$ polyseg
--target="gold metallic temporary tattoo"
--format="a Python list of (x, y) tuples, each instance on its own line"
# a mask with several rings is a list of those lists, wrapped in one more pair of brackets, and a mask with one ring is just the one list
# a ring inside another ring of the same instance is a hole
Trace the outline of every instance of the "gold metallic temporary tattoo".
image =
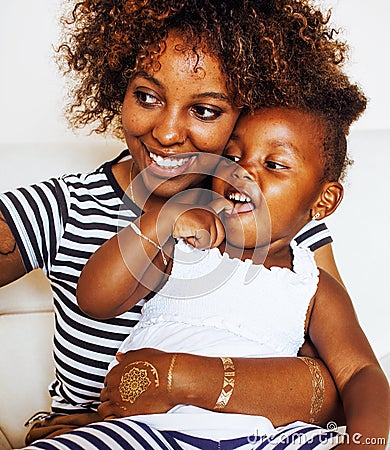
[(168, 370), (167, 379), (167, 389), (170, 394), (172, 392), (173, 374), (173, 370), (174, 366), (177, 356), (176, 352), (175, 354), (172, 355), (170, 365)]
[(214, 407), (214, 409), (221, 409), (225, 408), (230, 399), (234, 389), (235, 383), (235, 367), (232, 359), (228, 357), (220, 357), (222, 362), (224, 371), (223, 386), (220, 394)]
[(159, 387), (159, 378), (157, 369), (150, 363), (146, 361), (137, 361), (127, 365), (124, 370), (119, 386), (119, 390), (122, 401), (126, 401), (132, 403), (134, 403), (141, 394), (147, 390), (152, 383), (149, 377), (149, 374), (154, 380), (155, 388)]
[(325, 395), (324, 379), (319, 365), (315, 359), (307, 357), (299, 357), (308, 367), (312, 376), (312, 386), (313, 390), (312, 397), (310, 413), (310, 422), (313, 423), (317, 422), (318, 415), (322, 407)]

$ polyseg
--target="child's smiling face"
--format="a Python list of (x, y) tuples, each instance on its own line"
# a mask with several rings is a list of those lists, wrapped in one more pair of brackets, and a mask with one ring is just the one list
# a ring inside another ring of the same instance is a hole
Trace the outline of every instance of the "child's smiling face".
[(253, 115), (244, 115), (239, 121), (225, 150), (225, 156), (238, 164), (221, 163), (216, 173), (224, 179), (215, 177), (213, 184), (214, 191), (232, 202), (232, 209), (224, 212), (223, 219), (225, 225), (227, 242), (235, 247), (252, 248), (269, 244), (269, 230), (263, 231), (267, 227), (268, 211), (271, 223), (270, 241), (275, 248), (288, 243), (303, 226), (311, 220), (311, 211), (320, 197), (324, 184), (322, 180), (324, 165), (321, 155), (324, 138), (324, 127), (319, 119), (312, 114), (297, 110), (278, 107), (260, 109)]

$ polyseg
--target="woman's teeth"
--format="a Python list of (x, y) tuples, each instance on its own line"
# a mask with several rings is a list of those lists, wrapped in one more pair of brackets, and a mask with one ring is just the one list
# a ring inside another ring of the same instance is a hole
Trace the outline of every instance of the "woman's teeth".
[(238, 192), (233, 192), (235, 193), (230, 193), (228, 198), (233, 201), (236, 202), (248, 203), (252, 201), (251, 198), (243, 194)]
[(149, 151), (149, 155), (152, 160), (159, 166), (163, 168), (176, 168), (181, 166), (188, 162), (190, 158), (189, 157), (185, 158), (176, 158), (164, 157), (164, 158)]

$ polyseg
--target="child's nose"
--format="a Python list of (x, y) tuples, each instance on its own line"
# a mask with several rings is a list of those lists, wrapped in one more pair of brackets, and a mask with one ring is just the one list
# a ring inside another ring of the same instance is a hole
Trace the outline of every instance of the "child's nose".
[(232, 173), (232, 177), (236, 179), (248, 180), (249, 181), (254, 181), (254, 179), (252, 175), (243, 167), (235, 163), (234, 166), (233, 172)]

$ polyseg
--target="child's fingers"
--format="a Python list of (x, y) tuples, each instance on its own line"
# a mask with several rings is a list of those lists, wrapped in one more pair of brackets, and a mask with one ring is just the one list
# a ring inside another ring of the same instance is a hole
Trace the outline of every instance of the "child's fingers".
[(194, 247), (202, 250), (210, 248), (211, 244), (213, 240), (211, 233), (204, 229), (200, 229), (196, 231), (195, 235), (187, 239), (187, 242)]
[(225, 210), (230, 211), (233, 207), (233, 203), (228, 200), (222, 197), (220, 197), (217, 199), (212, 201), (208, 206), (214, 210), (216, 214), (220, 214), (221, 212)]
[(206, 249), (218, 247), (221, 244), (225, 237), (225, 233), (224, 228), (222, 223), (218, 219), (209, 231), (204, 229), (197, 231), (195, 236), (191, 238), (191, 241), (186, 241), (193, 246), (199, 249)]
[(214, 241), (210, 247), (213, 248), (213, 247), (217, 247), (222, 243), (225, 238), (226, 234), (225, 233), (225, 229), (221, 221), (216, 221), (216, 235)]

